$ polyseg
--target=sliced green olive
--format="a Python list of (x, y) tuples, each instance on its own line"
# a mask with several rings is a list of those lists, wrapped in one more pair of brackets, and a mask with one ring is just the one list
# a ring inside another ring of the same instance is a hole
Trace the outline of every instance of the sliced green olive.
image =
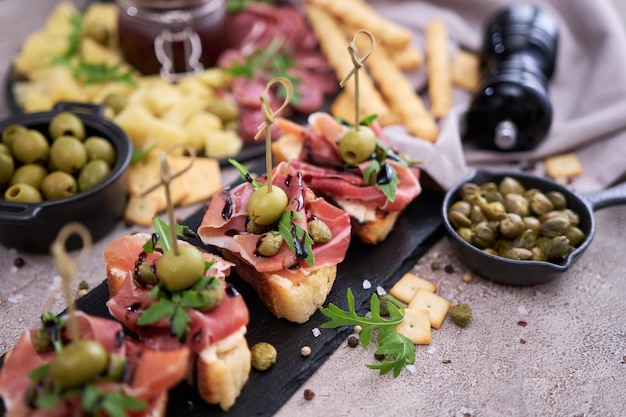
[(157, 262), (156, 267), (156, 274), (160, 282), (162, 282), (169, 291), (179, 291), (187, 289), (194, 285), (203, 276), (205, 265), (205, 260), (200, 251), (192, 245), (178, 245), (179, 253), (177, 256), (173, 250), (164, 253)]
[(0, 185), (3, 185), (9, 182), (12, 177), (14, 173), (14, 161), (10, 154), (0, 153)]
[(14, 139), (18, 133), (28, 130), (25, 126), (17, 124), (12, 124), (5, 128), (2, 132), (2, 143), (8, 147), (11, 148)]
[(115, 148), (112, 143), (105, 139), (101, 137), (95, 136), (91, 136), (85, 139), (84, 146), (87, 152), (88, 160), (93, 160), (100, 159), (104, 160), (107, 164), (111, 166), (115, 163), (116, 157), (116, 153)]
[(53, 200), (69, 197), (79, 192), (75, 178), (71, 175), (62, 171), (56, 171), (47, 175), (42, 182), (41, 189), (43, 194), (47, 200)]
[(357, 128), (351, 129), (344, 133), (340, 139), (338, 144), (341, 157), (344, 162), (348, 164), (357, 164), (366, 160), (371, 157), (376, 148), (376, 134), (369, 128), (364, 126), (360, 126)]
[(83, 122), (76, 114), (69, 112), (60, 112), (51, 119), (48, 127), (50, 136), (54, 140), (62, 136), (72, 136), (82, 141), (85, 137), (85, 130)]
[(88, 156), (84, 144), (76, 138), (71, 136), (61, 136), (56, 139), (52, 145), (50, 151), (50, 163), (54, 169), (74, 174), (78, 173), (87, 162)]
[(16, 184), (9, 187), (5, 192), (4, 196), (6, 201), (17, 203), (37, 203), (43, 201), (42, 195), (37, 189), (32, 186), (28, 184)]
[(268, 225), (278, 221), (288, 204), (288, 199), (286, 193), (279, 186), (273, 186), (269, 193), (266, 184), (255, 190), (248, 202), (248, 216), (256, 223), (260, 225)]

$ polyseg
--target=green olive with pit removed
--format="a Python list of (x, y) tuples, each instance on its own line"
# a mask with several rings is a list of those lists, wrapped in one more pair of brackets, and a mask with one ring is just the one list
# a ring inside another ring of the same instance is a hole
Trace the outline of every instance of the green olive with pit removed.
[(85, 191), (101, 183), (111, 172), (110, 166), (104, 161), (99, 159), (96, 159), (88, 162), (81, 170), (78, 176), (77, 182), (79, 191)]
[(2, 143), (8, 147), (11, 148), (13, 141), (17, 134), (27, 130), (26, 126), (18, 124), (11, 124), (2, 131)]
[(23, 183), (28, 184), (40, 190), (44, 178), (45, 178), (48, 173), (45, 167), (41, 165), (37, 164), (26, 164), (17, 168), (14, 172), (10, 180), (10, 186), (19, 183)]
[(62, 171), (54, 171), (46, 176), (42, 182), (41, 189), (44, 196), (47, 200), (54, 200), (69, 197), (76, 194), (78, 192), (78, 188), (76, 180), (72, 175)]
[(83, 122), (76, 114), (69, 112), (60, 112), (53, 117), (50, 122), (48, 128), (50, 137), (54, 140), (62, 136), (72, 136), (82, 141), (85, 137), (85, 128)]
[(27, 129), (16, 134), (11, 144), (11, 148), (14, 158), (23, 163), (43, 163), (48, 159), (50, 152), (50, 146), (45, 136), (39, 131), (32, 129)]
[(50, 163), (53, 169), (63, 171), (72, 174), (78, 173), (87, 162), (88, 156), (83, 142), (71, 136), (61, 136), (54, 141), (50, 150)]
[(101, 159), (111, 166), (113, 166), (115, 162), (116, 158), (116, 153), (115, 148), (112, 143), (105, 139), (101, 137), (95, 136), (91, 136), (84, 140), (84, 146), (88, 156), (88, 160), (92, 160)]
[(377, 138), (373, 130), (365, 126), (360, 126), (357, 128), (353, 128), (344, 133), (340, 139), (338, 144), (341, 157), (344, 162), (348, 164), (357, 164), (369, 159), (376, 149), (376, 144)]
[(0, 153), (0, 185), (3, 185), (9, 182), (12, 177), (14, 173), (14, 161), (10, 154)]
[(169, 291), (180, 291), (190, 288), (202, 278), (205, 268), (205, 260), (200, 250), (190, 245), (178, 245), (178, 254), (173, 250), (164, 253), (158, 260), (156, 264), (156, 275), (159, 279)]
[(4, 196), (5, 200), (9, 202), (20, 203), (35, 203), (42, 202), (43, 198), (39, 190), (28, 184), (19, 184), (19, 183), (11, 186), (6, 190)]
[(284, 190), (275, 185), (271, 187), (271, 192), (268, 191), (267, 185), (263, 185), (253, 192), (248, 202), (248, 216), (256, 223), (260, 225), (269, 225), (278, 221), (282, 215), (288, 204), (288, 198)]
[(70, 343), (55, 355), (54, 359), (50, 362), (49, 375), (63, 388), (77, 388), (92, 380), (99, 375), (106, 371), (108, 364), (108, 353), (101, 344), (93, 340), (79, 340)]

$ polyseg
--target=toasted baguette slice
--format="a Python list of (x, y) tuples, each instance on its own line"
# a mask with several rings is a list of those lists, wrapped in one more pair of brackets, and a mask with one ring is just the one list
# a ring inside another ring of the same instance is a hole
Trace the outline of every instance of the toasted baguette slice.
[(353, 234), (357, 236), (362, 241), (367, 244), (377, 244), (384, 241), (393, 228), (401, 212), (393, 212), (377, 211), (375, 219), (364, 222), (360, 222), (354, 218), (352, 218), (352, 228)]
[(325, 301), (333, 285), (337, 271), (337, 265), (327, 266), (311, 272), (303, 282), (295, 283), (288, 278), (276, 274), (260, 273), (252, 266), (229, 251), (223, 250), (222, 257), (231, 262), (235, 263), (235, 269), (244, 281), (253, 287), (266, 307), (278, 318), (284, 318), (290, 321), (298, 323), (305, 323)]
[[(240, 393), (248, 378), (251, 368), (251, 356), (245, 335), (247, 328), (244, 326), (233, 334), (198, 353), (191, 355), (185, 379), (191, 385), (195, 387), (201, 397), (209, 404), (218, 404), (225, 411), (231, 407)], [(107, 268), (107, 282), (110, 296), (116, 295), (128, 273), (116, 268)]]

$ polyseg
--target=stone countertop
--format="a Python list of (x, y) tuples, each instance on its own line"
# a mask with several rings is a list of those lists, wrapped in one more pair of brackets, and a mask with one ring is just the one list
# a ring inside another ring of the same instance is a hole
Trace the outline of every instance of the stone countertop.
[[(597, 224), (595, 239), (583, 255), (568, 271), (549, 283), (525, 288), (502, 286), (475, 276), (467, 283), (462, 276), (468, 272), (461, 260), (455, 257), (446, 238), (441, 240), (412, 268), (412, 272), (438, 284), (437, 293), (455, 303), (466, 302), (473, 308), (473, 320), (467, 328), (459, 328), (448, 318), (441, 328), (433, 331), (431, 346), (418, 346), (415, 366), (405, 369), (398, 378), (382, 376), (364, 365), (375, 361), (373, 353), (375, 346), (351, 348), (344, 342), (276, 414), (280, 416), (371, 416), (375, 415), (412, 416), (626, 416), (626, 319), (626, 261), (622, 228), (626, 228), (626, 207), (618, 206), (600, 210), (595, 213)], [(6, 352), (16, 341), (23, 330), (37, 324), (44, 301), (48, 297), (55, 274), (50, 256), (19, 253), (0, 246), (0, 321), (0, 353)], [(27, 35), (40, 26), (57, 2), (52, 0), (37, 0), (37, 7), (25, 13), (26, 3), (15, 0), (3, 0), (0, 4), (0, 51), (5, 59), (0, 74), (4, 81), (9, 61)], [(79, 278), (96, 287), (104, 278), (105, 265), (100, 253), (117, 236), (143, 230), (120, 223), (110, 234), (95, 244), (88, 261), (79, 266)], [(453, 266), (453, 273), (430, 269), (433, 261)], [(0, 118), (7, 117), (10, 113), (5, 103), (0, 103)], [(315, 397), (308, 402), (303, 395), (305, 389), (313, 390)], [(54, 298), (53, 311), (60, 312), (64, 303)], [(19, 257), (26, 262), (21, 268), (14, 267), (14, 260)], [(177, 214), (183, 216), (198, 207), (191, 207)], [(617, 2), (618, 10), (624, 13), (624, 7)]]

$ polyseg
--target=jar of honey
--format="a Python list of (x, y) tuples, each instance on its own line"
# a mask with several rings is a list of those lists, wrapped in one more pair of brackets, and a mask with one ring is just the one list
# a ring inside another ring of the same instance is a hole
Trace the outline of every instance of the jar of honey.
[(196, 73), (214, 65), (219, 55), (226, 47), (225, 31), (226, 19), (226, 0), (115, 0), (119, 8), (118, 27), (119, 43), (124, 59), (143, 74), (160, 74), (163, 78), (174, 81), (192, 73)]

